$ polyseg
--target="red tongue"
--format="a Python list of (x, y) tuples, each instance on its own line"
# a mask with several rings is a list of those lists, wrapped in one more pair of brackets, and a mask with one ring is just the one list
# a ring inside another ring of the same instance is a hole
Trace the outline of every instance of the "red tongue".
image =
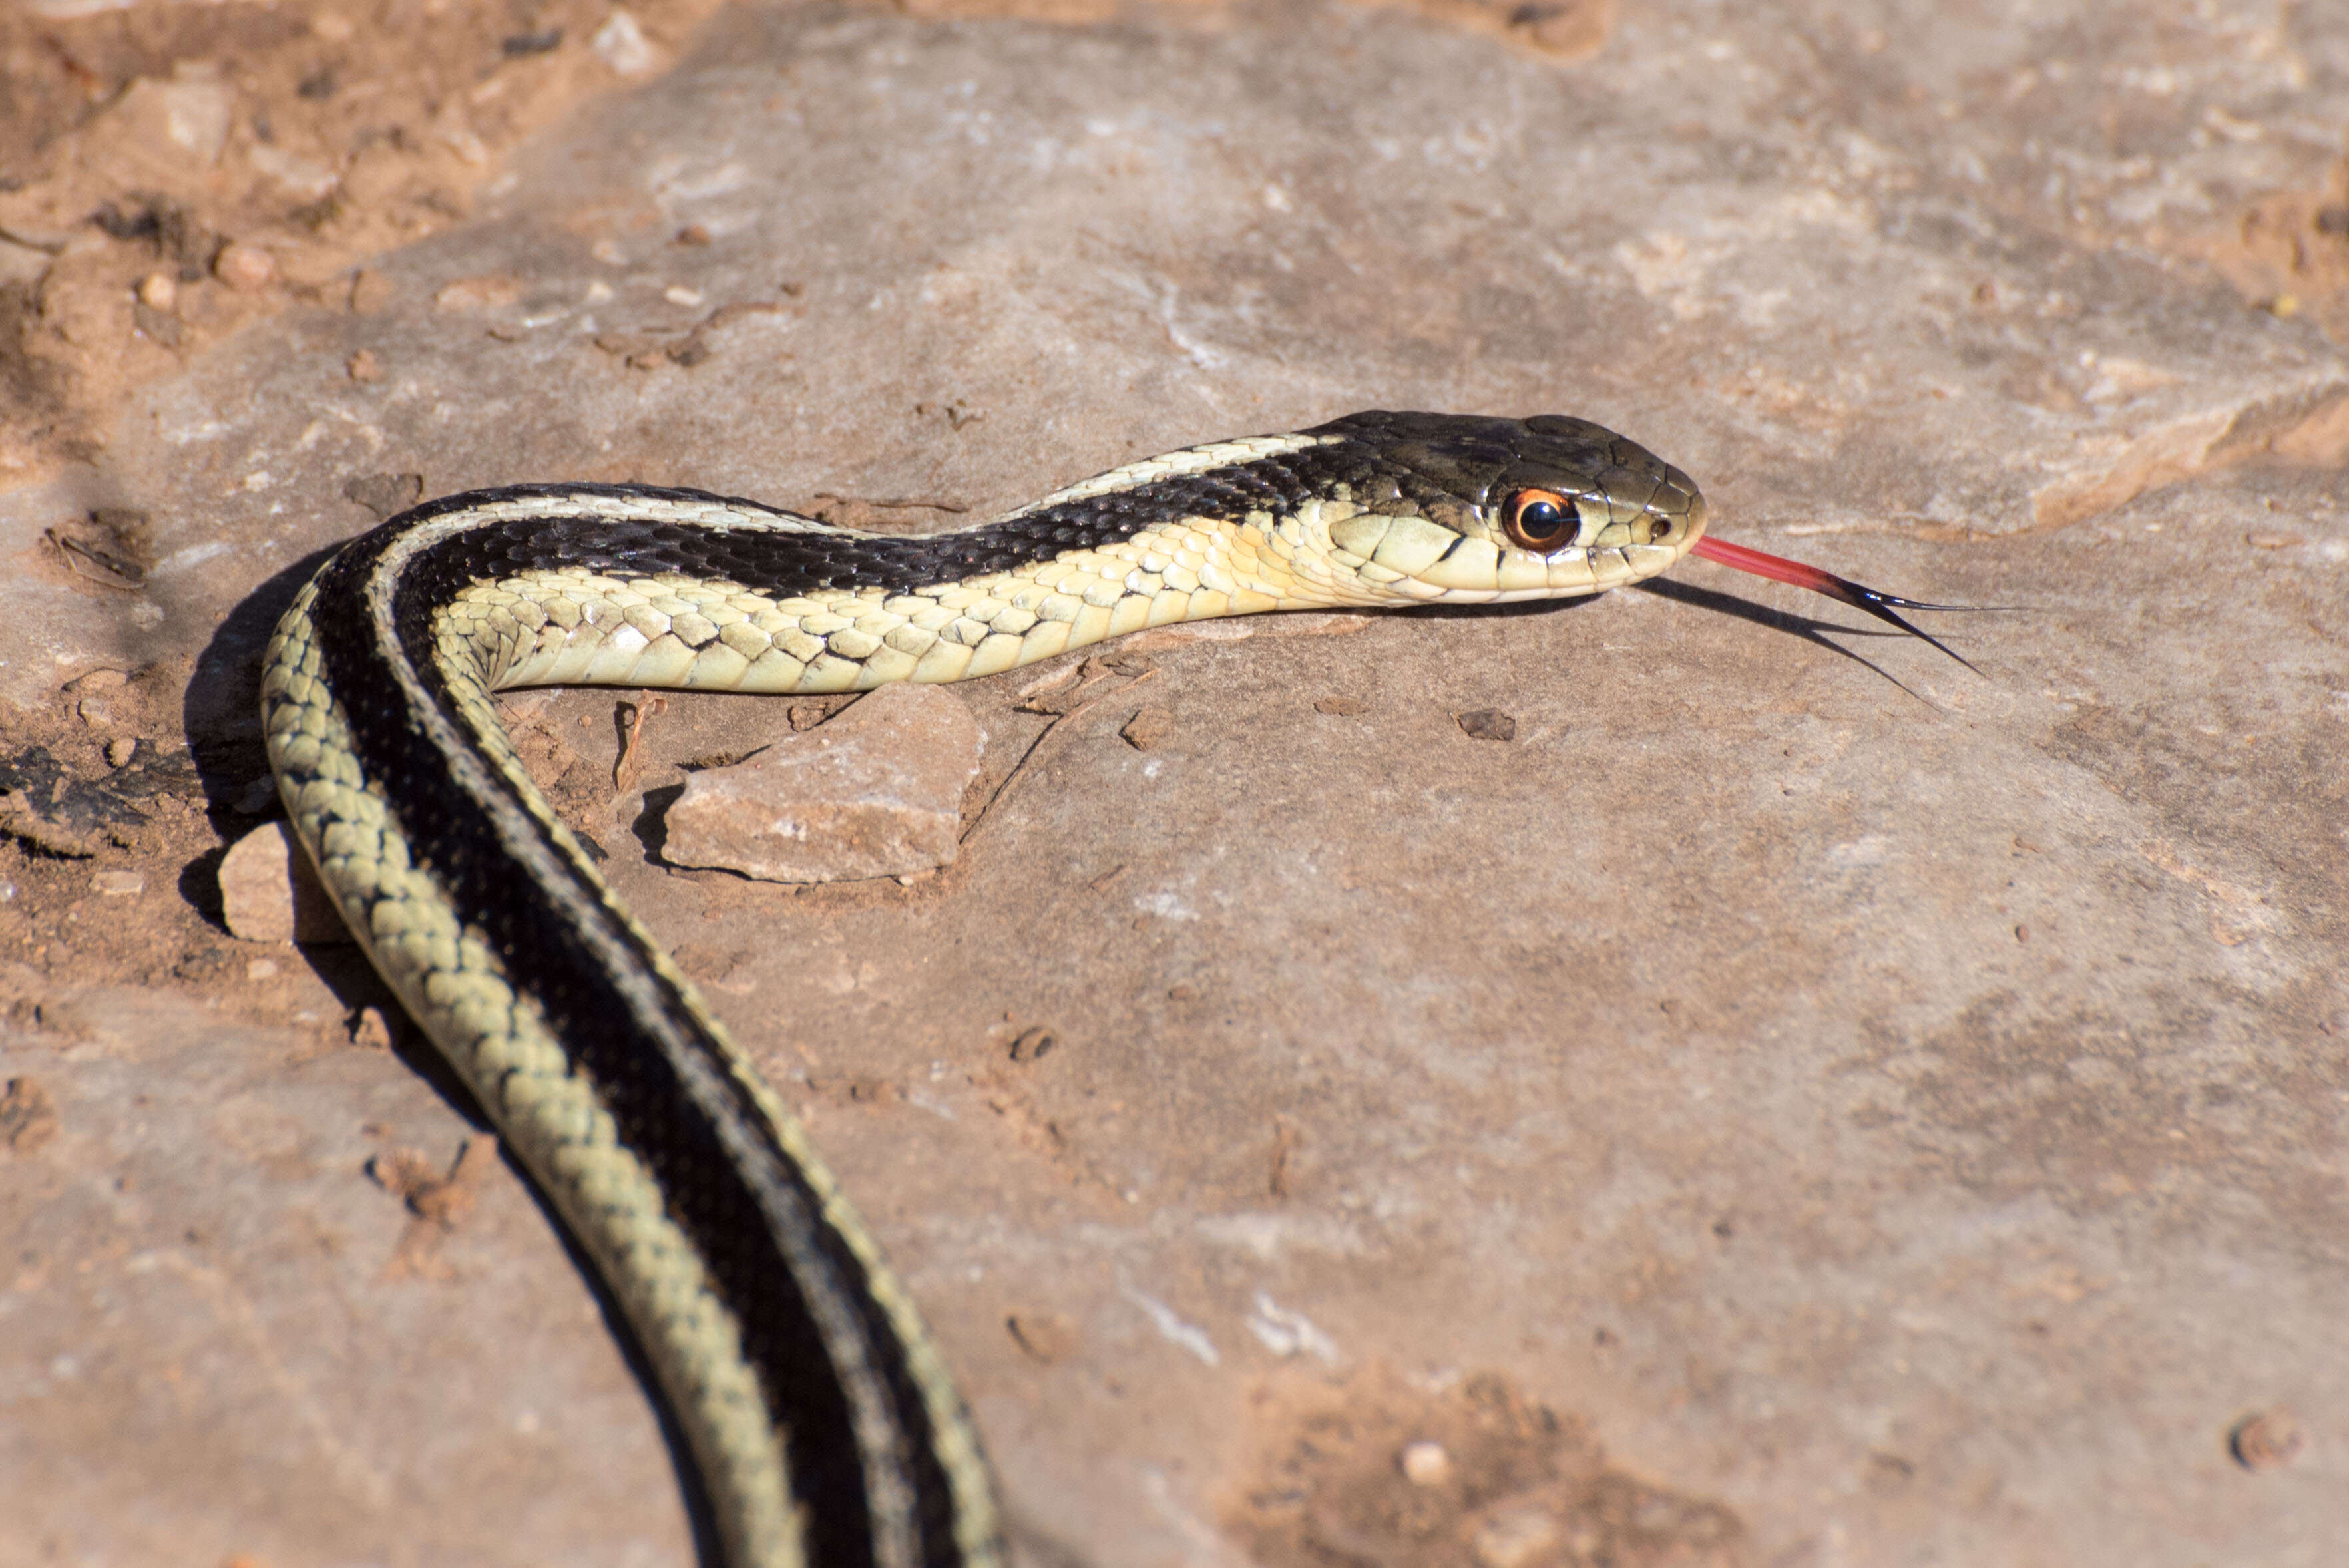
[(1852, 584), (1825, 571), (1707, 535), (1699, 539), (1692, 550), (1694, 554), (1726, 566), (1820, 593), (1850, 603)]
[(1896, 613), (1896, 608), (1934, 612), (1960, 611), (1977, 607), (1926, 603), (1886, 594), (1816, 568), (1706, 535), (1698, 539), (1691, 552), (1728, 567), (1816, 592), (1868, 614), (1927, 642), (1970, 669), (1975, 667), (1961, 655)]

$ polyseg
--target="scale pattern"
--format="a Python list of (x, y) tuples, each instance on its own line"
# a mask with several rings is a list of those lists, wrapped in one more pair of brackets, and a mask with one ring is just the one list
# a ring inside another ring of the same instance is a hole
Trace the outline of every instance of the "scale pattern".
[[(521, 487), (450, 497), (393, 520), (345, 549), (295, 599), (270, 644), (263, 677), (264, 732), (293, 824), (370, 959), (475, 1095), (619, 1300), (689, 1443), (729, 1567), (988, 1565), (1002, 1561), (991, 1488), (976, 1431), (908, 1297), (802, 1130), (533, 788), (498, 722), (490, 694), (504, 686), (567, 683), (814, 693), (981, 676), (1168, 621), (1312, 606), (1490, 601), (1591, 593), (1663, 570), (1702, 534), (1704, 506), (1686, 477), (1623, 438), (1580, 420), (1367, 413), (1304, 431), (1172, 452), (1068, 488), (985, 528), (919, 540), (838, 530), (759, 504), (684, 490), (588, 485)], [(1570, 497), (1583, 527), (1569, 547), (1539, 556), (1509, 547), (1495, 519), (1502, 500), (1525, 485)]]

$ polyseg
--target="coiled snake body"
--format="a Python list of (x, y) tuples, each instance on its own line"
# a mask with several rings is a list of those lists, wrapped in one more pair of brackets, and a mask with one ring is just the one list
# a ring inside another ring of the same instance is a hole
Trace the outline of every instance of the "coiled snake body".
[[(983, 528), (924, 539), (854, 532), (750, 502), (685, 490), (595, 485), (523, 486), (448, 497), (394, 519), (345, 548), (300, 593), (270, 643), (261, 692), (268, 749), (292, 822), (360, 944), (574, 1233), (628, 1318), (689, 1445), (728, 1567), (989, 1564), (1002, 1561), (992, 1489), (976, 1431), (915, 1309), (800, 1128), (651, 936), (626, 913), (529, 779), (493, 711), (491, 692), (523, 685), (587, 684), (810, 694), (987, 675), (1149, 625), (1285, 608), (1483, 602), (1591, 593), (1658, 573), (1702, 544), (1705, 506), (1686, 474), (1586, 420), (1362, 413), (1296, 433), (1220, 443), (1148, 459), (1071, 487)], [(1886, 598), (1826, 577), (1837, 595), (1895, 621)]]

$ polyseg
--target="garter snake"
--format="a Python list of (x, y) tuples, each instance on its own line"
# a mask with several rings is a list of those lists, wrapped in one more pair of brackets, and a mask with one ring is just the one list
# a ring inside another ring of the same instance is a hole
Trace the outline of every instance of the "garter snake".
[[(628, 914), (531, 781), (492, 709), (494, 690), (560, 683), (814, 694), (984, 676), (1150, 625), (1289, 608), (1503, 601), (1589, 594), (1656, 574), (1690, 552), (1754, 554), (1704, 541), (1705, 505), (1689, 477), (1630, 441), (1583, 420), (1365, 412), (1301, 431), (1174, 451), (1071, 486), (983, 527), (926, 538), (864, 533), (697, 490), (588, 484), (519, 486), (451, 496), (406, 512), (347, 546), (298, 593), (268, 646), (261, 689), (271, 764), (295, 830), (362, 947), (569, 1226), (628, 1319), (690, 1449), (727, 1567), (993, 1564), (1003, 1561), (991, 1483), (975, 1429), (911, 1302), (801, 1130), (656, 941)], [(1898, 622), (1893, 600), (1788, 562), (1729, 562), (1804, 583)]]

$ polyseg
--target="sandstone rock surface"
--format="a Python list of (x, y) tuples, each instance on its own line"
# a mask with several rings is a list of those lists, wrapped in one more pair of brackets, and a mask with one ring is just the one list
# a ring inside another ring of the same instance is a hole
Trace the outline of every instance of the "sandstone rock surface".
[[(1554, 610), (1380, 616), (1347, 636), (1164, 636), (1147, 691), (1052, 717), (1020, 706), (1030, 671), (963, 687), (998, 794), (946, 878), (788, 888), (669, 872), (647, 825), (611, 815), (614, 693), (559, 693), (516, 723), (560, 806), (818, 1140), (924, 1309), (984, 1429), (1028, 1560), (1101, 1568), (1412, 1557), (1380, 1530), (1407, 1443), (1440, 1441), (1460, 1484), (1413, 1490), (1463, 1559), (1533, 1540), (1625, 1563), (2324, 1563), (2345, 1532), (2349, 930), (2348, 364), (2323, 280), (2349, 277), (2349, 26), (2336, 6), (2240, 0), (1655, 2), (1568, 65), (1390, 8), (1143, 9), (1064, 24), (758, 4), (730, 10), (681, 60), (440, 194), (472, 214), (184, 363), (122, 409), (92, 460), (0, 492), (0, 698), (6, 722), (95, 776), (140, 692), (171, 685), (216, 805), (254, 777), (253, 660), (301, 577), (407, 495), (555, 478), (694, 484), (900, 531), (959, 526), (1143, 453), (1381, 406), (1588, 415), (1657, 449), (1704, 484), (1717, 531), (1917, 598), (2023, 608), (1940, 624), (1981, 676), (1819, 603), (1692, 564), (1655, 587)], [(1, 851), (0, 1078), (41, 1084), (56, 1134), (1, 1157), (0, 1518), (58, 1560), (684, 1564), (694, 1551), (662, 1433), (574, 1261), (502, 1167), (422, 1273), (387, 1276), (413, 1218), (359, 1172), (403, 1148), (440, 1170), (474, 1128), (413, 1054), (353, 1049), (340, 1020), (385, 998), (334, 949), (252, 958), (195, 910), (211, 830), (173, 851)], [(646, 782), (774, 733), (778, 703), (675, 693)], [(44, 296), (60, 331), (132, 316), (144, 250), (107, 297)], [(1459, 1500), (1502, 1474), (1583, 1478), (1576, 1494)], [(93, 665), (140, 673), (100, 699), (57, 689)], [(1146, 752), (1119, 736), (1144, 701), (1168, 721)], [(137, 898), (92, 892), (98, 869), (143, 872)], [(1462, 731), (1476, 712), (1508, 716), (1507, 744)]]
[(813, 731), (782, 738), (748, 761), (692, 774), (667, 811), (664, 858), (679, 865), (731, 870), (761, 881), (804, 883), (908, 875), (952, 863), (957, 856), (963, 792), (979, 770), (985, 738), (962, 700), (937, 686), (897, 686), (873, 692)]

